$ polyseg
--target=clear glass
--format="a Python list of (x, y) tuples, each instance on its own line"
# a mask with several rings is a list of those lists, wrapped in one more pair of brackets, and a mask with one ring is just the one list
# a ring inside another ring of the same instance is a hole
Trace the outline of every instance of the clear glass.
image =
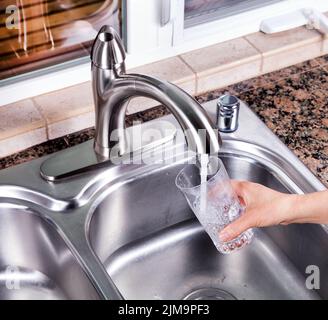
[(238, 13), (277, 2), (284, 1), (286, 0), (185, 0), (185, 26), (186, 28), (219, 19), (227, 16), (231, 16)]
[(244, 210), (230, 183), (230, 179), (222, 162), (219, 158), (211, 156), (206, 160), (202, 160), (200, 164), (188, 164), (180, 171), (176, 178), (176, 185), (183, 193), (189, 205), (217, 248), (221, 253), (227, 254), (242, 248), (251, 242), (254, 235), (253, 230), (250, 229), (231, 241), (223, 243), (219, 239), (219, 232), (230, 223), (238, 218), (243, 214)]

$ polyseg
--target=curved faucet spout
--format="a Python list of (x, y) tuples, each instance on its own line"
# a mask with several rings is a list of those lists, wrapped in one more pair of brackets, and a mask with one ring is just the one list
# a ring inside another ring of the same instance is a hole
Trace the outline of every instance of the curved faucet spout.
[[(213, 154), (218, 152), (222, 143), (220, 136), (208, 116), (199, 103), (188, 94), (176, 86), (168, 82), (144, 75), (138, 74), (126, 74), (124, 61), (123, 46), (119, 37), (113, 28), (104, 25), (99, 32), (93, 46), (92, 55), (92, 77), (96, 116), (96, 124), (95, 151), (101, 156), (105, 158), (109, 158), (111, 148), (118, 143), (120, 154), (126, 153), (126, 145), (124, 133), (126, 108), (129, 100), (135, 97), (142, 96), (154, 99), (168, 108), (175, 117), (184, 131), (189, 148), (200, 154)], [(119, 134), (117, 142), (110, 141), (114, 130)]]

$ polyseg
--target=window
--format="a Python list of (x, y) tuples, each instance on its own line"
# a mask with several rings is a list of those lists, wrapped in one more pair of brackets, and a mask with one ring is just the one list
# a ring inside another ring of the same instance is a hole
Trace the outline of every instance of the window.
[(114, 25), (117, 30), (121, 30), (120, 21), (120, 12), (121, 8), (120, 1), (108, 0), (0, 0), (1, 15), (0, 26), (0, 79), (6, 78), (66, 61), (88, 55), (89, 48), (100, 26), (106, 23)]
[[(328, 0), (323, 0), (0, 0), (0, 80), (0, 104), (5, 104), (32, 96), (90, 80), (90, 63), (88, 55), (92, 41), (101, 25), (110, 23), (122, 34), (127, 52), (127, 64), (128, 68), (159, 60), (185, 52), (228, 40), (259, 31), (261, 22), (265, 19), (308, 7), (322, 11), (328, 11)], [(11, 94), (14, 88), (15, 95)]]
[(135, 64), (140, 60), (152, 61), (166, 57), (228, 40), (259, 31), (261, 22), (265, 19), (290, 12), (307, 7), (311, 7), (323, 11), (328, 11), (328, 0), (322, 0), (157, 0), (153, 1), (143, 0), (127, 0), (127, 17), (126, 26), (127, 34), (126, 45), (131, 58), (131, 63)]
[(255, 8), (278, 2), (284, 0), (211, 0), (185, 0), (184, 9), (184, 27), (187, 28), (217, 20), (225, 17), (234, 15), (238, 13), (248, 11)]

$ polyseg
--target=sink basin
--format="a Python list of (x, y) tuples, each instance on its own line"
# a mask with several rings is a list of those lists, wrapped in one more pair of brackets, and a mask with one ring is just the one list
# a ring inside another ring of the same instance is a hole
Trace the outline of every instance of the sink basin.
[[(228, 255), (219, 254), (189, 208), (183, 196), (175, 186), (175, 177), (187, 159), (178, 156), (186, 155), (183, 140), (180, 145), (171, 145), (172, 150), (179, 150), (177, 158), (162, 165), (149, 160), (143, 165), (106, 165), (92, 171), (54, 182), (45, 181), (40, 174), (40, 169), (48, 157), (38, 159), (0, 172), (0, 299), (218, 299), (328, 299), (328, 229), (322, 225), (296, 225), (273, 227), (256, 231), (255, 238), (249, 246), (235, 253)], [(297, 193), (307, 193), (326, 189), (322, 184), (297, 158), (251, 111), (246, 105), (241, 104), (238, 130), (231, 134), (222, 134), (223, 145), (219, 156), (224, 162), (231, 177), (260, 183), (282, 192)], [(74, 159), (74, 167), (90, 157), (93, 140), (58, 153), (52, 162), (55, 173), (71, 166), (67, 159)], [(320, 289), (310, 290), (306, 287), (307, 267), (313, 265), (320, 268)], [(204, 106), (213, 121), (216, 113), (216, 101), (211, 101)], [(179, 127), (171, 115), (160, 119)], [(156, 119), (147, 126), (156, 125)]]
[(63, 240), (54, 228), (35, 213), (27, 209), (1, 205), (0, 211), (0, 299), (29, 299), (43, 299), (99, 299), (99, 296), (79, 264)]
[[(95, 209), (90, 225), (90, 240), (93, 248), (125, 299), (223, 299), (227, 298), (236, 299), (311, 299), (328, 298), (327, 287), (315, 292), (306, 288), (305, 283), (307, 275), (305, 271), (307, 265), (318, 265), (325, 278), (321, 279), (322, 283), (327, 283), (328, 267), (326, 256), (328, 249), (327, 235), (320, 226), (308, 225), (299, 225), (270, 228), (256, 232), (256, 237), (252, 244), (240, 251), (229, 255), (223, 255), (218, 252), (203, 229), (195, 219), (184, 198), (175, 185), (175, 177), (183, 165), (179, 164), (170, 166), (144, 176), (125, 185), (103, 199)], [(236, 154), (222, 154), (221, 157), (231, 178), (257, 182), (282, 192), (290, 192), (287, 188), (270, 169), (252, 159)]]

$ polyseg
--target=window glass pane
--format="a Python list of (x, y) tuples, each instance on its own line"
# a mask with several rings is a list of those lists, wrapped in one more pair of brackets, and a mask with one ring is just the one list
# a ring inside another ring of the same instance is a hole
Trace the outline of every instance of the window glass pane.
[(228, 16), (249, 10), (254, 8), (286, 0), (185, 0), (185, 27), (190, 27), (222, 18)]
[(2, 79), (69, 60), (88, 55), (91, 47), (92, 41), (100, 27), (104, 24), (111, 24), (121, 33), (121, 0), (0, 0), (0, 79)]

